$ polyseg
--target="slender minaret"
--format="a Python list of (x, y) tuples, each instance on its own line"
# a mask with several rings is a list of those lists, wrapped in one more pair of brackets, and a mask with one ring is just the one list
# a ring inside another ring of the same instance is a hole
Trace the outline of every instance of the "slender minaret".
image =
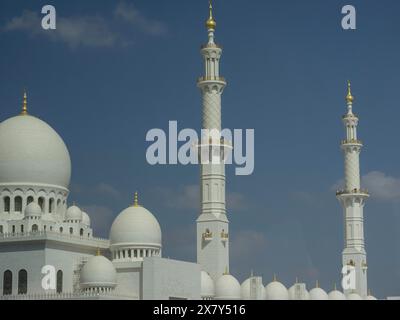
[(346, 133), (346, 139), (342, 141), (341, 148), (344, 153), (345, 179), (344, 190), (337, 191), (337, 197), (344, 209), (344, 238), (345, 246), (342, 255), (342, 260), (343, 266), (348, 265), (355, 267), (355, 289), (344, 290), (345, 295), (354, 291), (363, 297), (367, 297), (367, 272), (366, 253), (364, 243), (363, 212), (365, 201), (369, 196), (368, 191), (361, 189), (360, 182), (360, 174), (359, 157), (363, 144), (357, 137), (357, 133), (358, 117), (354, 114), (352, 109), (354, 98), (352, 95), (350, 82), (348, 82), (348, 92), (346, 97), (347, 107), (347, 113), (343, 117), (343, 121)]
[[(201, 212), (197, 220), (197, 260), (204, 270), (215, 280), (224, 274), (229, 272), (229, 246), (228, 231), (229, 223), (226, 215), (225, 198), (225, 167), (223, 159), (224, 155), (223, 147), (221, 149), (221, 139), (212, 135), (204, 135), (199, 146), (201, 164)], [(202, 46), (201, 51), (205, 65), (205, 75), (198, 80), (198, 87), (201, 89), (203, 101), (202, 106), (202, 129), (221, 131), (221, 96), (226, 84), (225, 79), (219, 76), (219, 64), (222, 51), (221, 47), (214, 42), (214, 34), (216, 27), (216, 21), (214, 20), (211, 1), (210, 6), (209, 18), (206, 22), (208, 34), (208, 42)], [(213, 160), (209, 163), (204, 163), (208, 158)]]

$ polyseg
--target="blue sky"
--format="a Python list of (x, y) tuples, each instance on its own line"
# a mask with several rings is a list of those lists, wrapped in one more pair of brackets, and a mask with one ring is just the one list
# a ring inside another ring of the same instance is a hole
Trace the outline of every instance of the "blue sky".
[[(346, 108), (344, 100), (347, 79), (351, 79), (356, 100), (354, 108), (360, 119), (359, 134), (365, 145), (360, 159), (364, 184), (372, 195), (365, 208), (365, 230), (369, 269), (369, 284), (374, 294), (381, 297), (400, 294), (400, 153), (397, 148), (399, 131), (398, 85), (400, 81), (400, 44), (398, 40), (400, 3), (394, 0), (308, 1), (220, 0), (214, 3), (217, 24), (217, 40), (224, 48), (221, 71), (229, 82), (223, 97), (223, 125), (229, 128), (255, 128), (255, 170), (252, 176), (235, 176), (233, 167), (227, 168), (228, 207), (231, 224), (231, 272), (243, 281), (253, 270), (269, 282), (275, 272), (288, 287), (298, 277), (312, 287), (317, 279), (326, 290), (340, 281), (341, 252), (343, 247), (342, 210), (335, 197), (335, 186), (343, 175), (343, 159), (338, 143), (345, 136), (340, 119)], [(201, 128), (201, 99), (195, 79), (203, 73), (199, 46), (207, 40), (204, 22), (207, 16), (207, 1), (160, 0), (114, 1), (51, 1), (57, 10), (58, 30), (44, 33), (40, 28), (42, 1), (2, 0), (0, 4), (0, 120), (16, 115), (20, 108), (23, 88), (28, 89), (30, 113), (44, 119), (60, 133), (69, 148), (73, 164), (70, 201), (75, 201), (89, 212), (98, 235), (106, 237), (114, 217), (132, 202), (134, 190), (140, 191), (140, 201), (157, 216), (163, 229), (164, 256), (195, 261), (195, 220), (198, 213), (199, 168), (192, 166), (151, 166), (146, 163), (146, 132), (153, 128), (168, 129), (168, 121), (177, 119), (179, 128)], [(344, 31), (341, 27), (341, 7), (350, 3), (357, 8), (357, 31)]]

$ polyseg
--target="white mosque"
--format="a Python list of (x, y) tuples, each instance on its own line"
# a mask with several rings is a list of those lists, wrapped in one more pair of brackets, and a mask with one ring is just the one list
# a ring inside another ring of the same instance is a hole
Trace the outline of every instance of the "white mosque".
[[(0, 300), (13, 299), (93, 299), (166, 300), (177, 299), (236, 300), (377, 300), (368, 293), (366, 252), (364, 247), (363, 206), (369, 195), (360, 185), (359, 157), (362, 145), (357, 136), (358, 117), (352, 112), (353, 98), (349, 84), (347, 98), (347, 113), (342, 117), (347, 136), (341, 145), (345, 159), (345, 184), (343, 190), (337, 192), (337, 197), (344, 209), (345, 247), (342, 255), (343, 265), (355, 267), (356, 289), (341, 291), (336, 289), (328, 293), (317, 285), (309, 291), (304, 283), (297, 282), (288, 288), (276, 279), (264, 286), (262, 277), (252, 276), (241, 284), (229, 271), (229, 223), (225, 203), (225, 164), (201, 164), (201, 211), (197, 220), (197, 263), (162, 258), (162, 232), (155, 215), (140, 205), (136, 193), (133, 204), (118, 214), (110, 229), (109, 239), (94, 238), (90, 216), (74, 205), (68, 207), (68, 199), (71, 170), (71, 162), (68, 150), (61, 137), (45, 122), (29, 114), (27, 108), (27, 97), (25, 93), (21, 114), (0, 123)], [(205, 64), (205, 75), (197, 81), (202, 94), (203, 110), (202, 128), (221, 130), (221, 97), (227, 82), (220, 75), (219, 67), (222, 50), (214, 41), (216, 25), (210, 3), (210, 15), (207, 21), (208, 41), (200, 50)], [(199, 149), (212, 147), (214, 155), (221, 157), (221, 141), (210, 141), (210, 145), (200, 145)]]

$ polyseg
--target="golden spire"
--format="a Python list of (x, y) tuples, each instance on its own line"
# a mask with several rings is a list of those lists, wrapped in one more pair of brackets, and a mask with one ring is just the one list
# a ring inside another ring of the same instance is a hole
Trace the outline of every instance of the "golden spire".
[(21, 115), (26, 115), (28, 114), (27, 109), (27, 94), (25, 89), (24, 91), (23, 100), (23, 104), (22, 108)]
[(346, 101), (348, 104), (352, 104), (354, 100), (354, 97), (352, 96), (351, 89), (351, 83), (349, 79), (348, 81), (348, 90), (346, 98)]
[(96, 256), (100, 256), (101, 254), (100, 248), (97, 248)]
[(206, 26), (208, 30), (215, 30), (217, 25), (216, 22), (213, 17), (213, 11), (212, 0), (209, 0), (209, 17), (207, 21), (206, 22)]
[(135, 192), (134, 197), (134, 205), (132, 206), (136, 207), (139, 207), (138, 196), (138, 192)]

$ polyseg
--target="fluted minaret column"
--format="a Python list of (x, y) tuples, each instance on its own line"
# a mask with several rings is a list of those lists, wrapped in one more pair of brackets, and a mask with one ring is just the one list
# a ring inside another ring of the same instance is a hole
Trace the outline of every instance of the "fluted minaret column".
[[(229, 271), (229, 257), (228, 220), (226, 215), (225, 196), (225, 167), (223, 161), (223, 154), (218, 134), (221, 130), (221, 96), (226, 84), (225, 79), (220, 76), (219, 66), (222, 50), (214, 41), (214, 34), (216, 27), (216, 23), (213, 17), (212, 6), (210, 1), (210, 16), (206, 23), (208, 34), (208, 42), (202, 46), (201, 51), (205, 68), (205, 75), (197, 81), (202, 94), (202, 129), (215, 130), (216, 136), (211, 130), (208, 135), (202, 136), (202, 140), (199, 146), (199, 151), (201, 162), (201, 212), (197, 220), (197, 259), (202, 268), (210, 274), (215, 281), (225, 273)], [(206, 159), (213, 160), (209, 163), (205, 163)]]
[(369, 196), (367, 191), (361, 189), (360, 182), (360, 172), (359, 157), (363, 145), (357, 136), (358, 117), (353, 112), (353, 106), (354, 98), (351, 93), (350, 81), (348, 84), (348, 93), (346, 98), (347, 106), (347, 112), (343, 117), (343, 122), (346, 134), (346, 139), (342, 141), (341, 148), (344, 154), (345, 179), (344, 186), (344, 190), (337, 191), (337, 197), (344, 209), (344, 238), (345, 246), (342, 255), (342, 259), (343, 265), (350, 265), (355, 267), (356, 277), (355, 290), (345, 290), (346, 294), (354, 291), (363, 297), (367, 297), (367, 272), (366, 253), (364, 243), (363, 210), (365, 201)]

